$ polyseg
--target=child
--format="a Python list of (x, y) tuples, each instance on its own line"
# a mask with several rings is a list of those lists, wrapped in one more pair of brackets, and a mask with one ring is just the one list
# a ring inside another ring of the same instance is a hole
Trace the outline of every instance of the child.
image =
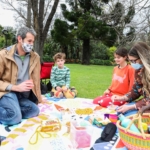
[(68, 69), (65, 65), (64, 67), (65, 60), (65, 56), (66, 57), (64, 53), (59, 53), (55, 54), (53, 58), (56, 65), (52, 69), (51, 76), (50, 81), (51, 79), (52, 87), (53, 87), (52, 92), (54, 92), (54, 97), (59, 98), (61, 98), (65, 96), (67, 98), (74, 98), (76, 96), (77, 92), (74, 88), (69, 89), (70, 85), (70, 72), (69, 67)]
[(94, 99), (93, 102), (94, 104), (98, 104), (104, 107), (106, 107), (112, 104), (117, 105), (119, 106), (124, 104), (125, 103), (124, 101), (112, 102), (111, 98), (114, 94), (117, 95), (123, 95), (127, 93), (131, 90), (134, 80), (134, 70), (127, 62), (127, 57), (128, 51), (124, 48), (120, 48), (116, 50), (114, 54), (114, 59), (117, 65), (118, 66), (114, 67), (113, 74), (112, 82), (110, 87), (104, 92), (103, 96), (100, 96)]

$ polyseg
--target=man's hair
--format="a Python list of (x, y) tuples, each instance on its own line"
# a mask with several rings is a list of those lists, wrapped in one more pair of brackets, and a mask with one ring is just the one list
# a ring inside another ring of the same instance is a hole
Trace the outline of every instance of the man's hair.
[(57, 60), (58, 59), (64, 59), (64, 61), (66, 57), (65, 53), (63, 53), (59, 52), (61, 53), (56, 53), (53, 57), (55, 63)]
[(36, 32), (34, 31), (35, 30), (27, 27), (20, 27), (22, 28), (18, 29), (16, 36), (16, 37), (20, 36), (23, 40), (24, 39), (26, 38), (26, 34), (29, 33), (30, 33), (35, 37), (36, 36)]

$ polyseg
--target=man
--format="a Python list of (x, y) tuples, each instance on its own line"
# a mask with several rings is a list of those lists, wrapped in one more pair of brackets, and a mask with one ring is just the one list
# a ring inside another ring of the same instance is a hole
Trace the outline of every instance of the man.
[(26, 27), (23, 27), (18, 30), (17, 35), (17, 44), (7, 48), (0, 51), (0, 123), (8, 125), (12, 125), (16, 124), (20, 122), (22, 118), (29, 118), (37, 116), (39, 113), (39, 109), (36, 103), (41, 102), (42, 102), (41, 96), (40, 85), (40, 58), (38, 54), (32, 50), (36, 34), (33, 30)]

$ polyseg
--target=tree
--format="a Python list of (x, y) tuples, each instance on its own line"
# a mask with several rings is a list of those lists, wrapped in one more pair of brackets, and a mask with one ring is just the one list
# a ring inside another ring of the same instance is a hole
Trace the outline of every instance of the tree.
[(0, 24), (0, 48), (3, 48), (15, 43), (16, 41), (15, 35), (16, 31), (11, 27), (7, 26), (8, 27), (2, 27)]
[[(137, 36), (142, 33), (146, 31), (144, 30), (148, 30), (148, 19), (149, 13), (148, 11), (150, 4), (149, 0), (110, 0), (109, 3), (109, 4), (105, 10), (104, 11), (106, 15), (103, 16), (109, 23), (113, 25), (114, 28), (117, 33), (117, 38), (116, 45), (119, 46), (121, 45), (122, 46), (130, 45), (135, 41), (137, 40)], [(113, 12), (117, 12), (116, 15), (117, 17), (114, 16), (111, 18), (112, 16), (109, 15)], [(117, 22), (119, 23), (115, 25), (113, 21), (112, 21), (114, 19), (119, 21)], [(122, 15), (122, 16), (120, 15), (121, 13)], [(118, 19), (117, 16), (118, 17), (120, 18)], [(115, 10), (117, 11), (114, 11)]]
[[(51, 23), (56, 11), (58, 4), (60, 0), (22, 0), (18, 0), (18, 2), (20, 5), (15, 6), (14, 1), (4, 0), (0, 0), (1, 3), (6, 4), (4, 5), (8, 8), (6, 9), (10, 9), (16, 12), (21, 20), (23, 20), (23, 25), (30, 26), (28, 27), (32, 26), (36, 32), (37, 34), (35, 42), (35, 49), (37, 52), (41, 57), (42, 59), (43, 54), (44, 42), (46, 39)], [(31, 13), (32, 11), (32, 15)], [(30, 20), (31, 18), (31, 22)]]
[[(72, 0), (68, 0), (69, 6), (70, 4), (71, 11), (67, 10), (66, 4), (62, 4), (61, 7), (63, 14), (64, 18), (68, 21), (56, 20), (54, 25), (54, 29), (51, 33), (53, 38), (58, 42), (60, 42), (60, 38), (64, 43), (63, 38), (68, 39), (69, 37), (69, 41), (72, 41), (74, 37), (83, 41), (82, 58), (82, 64), (89, 64), (90, 62), (91, 51), (90, 48), (90, 42), (91, 38), (94, 39), (98, 39), (102, 41), (106, 45), (110, 46), (114, 44), (116, 36), (116, 34), (115, 30), (99, 17), (96, 17), (96, 15), (101, 15), (102, 7), (105, 4), (109, 2), (104, 0), (101, 2), (97, 1), (99, 0), (94, 0), (94, 4), (92, 0), (80, 0), (76, 1)], [(59, 34), (60, 32), (59, 28), (65, 26), (65, 30), (66, 29), (64, 34)], [(59, 27), (58, 26), (57, 24), (59, 24)]]
[(59, 1), (60, 0), (55, 0), (53, 4), (52, 9), (48, 16), (47, 15), (47, 19), (44, 25), (44, 12), (45, 2), (42, 0), (39, 1), (39, 5), (37, 2), (37, 0), (31, 0), (31, 2), (33, 13), (33, 27), (35, 30), (37, 34), (35, 44), (35, 48), (36, 50), (39, 54), (41, 57), (43, 54), (44, 42), (46, 39), (49, 29), (51, 23), (54, 15), (56, 11)]

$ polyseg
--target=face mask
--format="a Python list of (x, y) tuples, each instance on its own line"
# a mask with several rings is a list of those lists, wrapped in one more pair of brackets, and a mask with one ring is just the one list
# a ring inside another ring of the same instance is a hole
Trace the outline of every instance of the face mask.
[(22, 45), (23, 50), (27, 53), (27, 52), (31, 52), (33, 48), (33, 45), (24, 43)]
[(143, 65), (138, 63), (131, 63), (131, 66), (136, 70), (137, 70), (143, 67)]

